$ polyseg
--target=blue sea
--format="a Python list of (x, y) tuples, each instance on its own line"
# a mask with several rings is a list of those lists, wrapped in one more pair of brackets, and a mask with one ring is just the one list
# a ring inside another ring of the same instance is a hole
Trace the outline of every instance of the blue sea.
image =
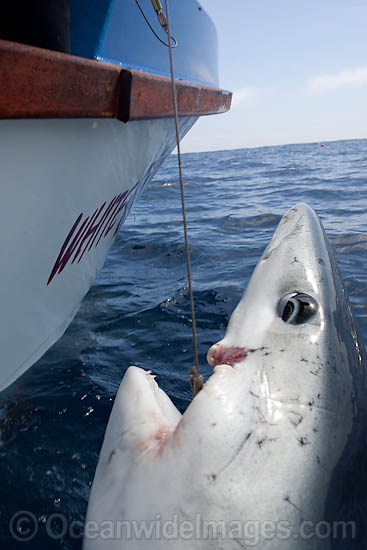
[[(0, 396), (0, 419), (2, 430), (0, 449), (0, 547), (10, 549), (80, 549), (82, 528), (95, 467), (114, 397), (127, 366), (133, 365), (152, 370), (161, 386), (183, 412), (192, 398), (187, 376), (193, 361), (190, 315), (177, 169), (177, 157), (172, 154), (140, 198), (119, 234), (103, 269), (67, 332), (31, 370)], [(331, 241), (359, 324), (363, 341), (367, 341), (367, 139), (331, 142), (232, 150), (183, 155), (183, 163), (201, 370), (205, 378), (212, 372), (205, 359), (208, 348), (223, 336), (230, 315), (240, 298), (252, 272), (282, 215), (297, 202), (306, 202), (318, 212)]]

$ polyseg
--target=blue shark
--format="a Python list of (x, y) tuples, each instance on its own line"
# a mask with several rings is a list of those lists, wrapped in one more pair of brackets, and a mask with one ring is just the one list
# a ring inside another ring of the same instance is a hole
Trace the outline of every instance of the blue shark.
[(182, 415), (157, 384), (153, 375), (137, 367), (129, 367), (119, 389), (107, 428), (92, 488), (85, 527), (84, 549), (133, 550), (235, 550), (248, 548), (294, 550), (362, 549), (367, 547), (366, 530), (367, 487), (366, 480), (366, 360), (363, 346), (358, 336), (350, 304), (340, 278), (335, 259), (318, 216), (309, 206), (300, 203), (285, 214), (251, 277), (243, 297), (231, 316), (225, 337), (209, 349), (207, 358), (213, 373)]

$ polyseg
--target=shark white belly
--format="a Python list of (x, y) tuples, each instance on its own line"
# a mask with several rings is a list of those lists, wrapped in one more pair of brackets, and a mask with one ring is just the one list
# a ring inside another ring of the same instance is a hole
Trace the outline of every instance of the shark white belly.
[(297, 205), (284, 216), (253, 274), (242, 300), (232, 314), (225, 337), (208, 351), (208, 360), (215, 371), (182, 416), (165, 393), (159, 389), (152, 375), (134, 366), (128, 369), (120, 386), (107, 428), (91, 493), (85, 529), (84, 548), (105, 550), (194, 550), (198, 549), (227, 550), (246, 548), (294, 550), (365, 549), (367, 487), (365, 470), (366, 430), (366, 363), (363, 349), (358, 339), (352, 314), (332, 253), (317, 215), (307, 205)]

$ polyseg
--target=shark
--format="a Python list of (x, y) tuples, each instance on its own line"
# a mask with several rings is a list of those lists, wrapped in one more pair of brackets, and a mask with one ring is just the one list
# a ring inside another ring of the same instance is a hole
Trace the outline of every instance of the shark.
[(134, 366), (128, 368), (118, 391), (107, 428), (92, 487), (84, 531), (84, 550), (199, 550), (235, 550), (253, 548), (264, 550), (326, 550), (367, 548), (366, 527), (367, 514), (366, 405), (366, 358), (346, 292), (341, 280), (333, 253), (320, 220), (314, 210), (305, 204), (297, 204), (284, 215), (253, 273), (242, 298), (232, 314), (224, 338), (209, 349), (207, 359), (214, 371), (182, 415), (159, 387), (151, 373)]

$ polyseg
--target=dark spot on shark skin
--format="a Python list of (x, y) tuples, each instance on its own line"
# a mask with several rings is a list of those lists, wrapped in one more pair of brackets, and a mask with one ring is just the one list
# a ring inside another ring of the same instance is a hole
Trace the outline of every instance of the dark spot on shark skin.
[(271, 438), (265, 437), (256, 442), (260, 449), (262, 449), (263, 445), (268, 442), (273, 442), (277, 440), (275, 438)]
[(248, 550), (248, 545), (240, 539), (234, 537), (232, 538), (231, 536), (231, 540), (238, 545), (238, 547), (244, 550)]
[(111, 464), (112, 459), (115, 454), (116, 454), (115, 450), (113, 450), (110, 454), (109, 458), (108, 459), (108, 464)]
[(304, 358), (301, 358), (301, 362), (305, 362), (308, 363), (308, 360)]
[(231, 458), (225, 465), (221, 467), (219, 471), (217, 472), (216, 476), (218, 476), (230, 466), (240, 453), (242, 449), (252, 434), (252, 432), (249, 432), (240, 444)]
[(214, 427), (216, 426), (216, 423), (212, 423), (211, 426)]
[(191, 514), (184, 509), (181, 504), (178, 508), (178, 516), (186, 519), (190, 520), (191, 516)]
[(268, 423), (260, 407), (256, 407), (255, 409), (259, 414), (261, 418), (260, 421), (262, 424), (266, 424)]
[(279, 244), (278, 246), (272, 249), (266, 250), (266, 251), (262, 259), (264, 261), (265, 261), (270, 258), (270, 256), (279, 248)]
[(292, 417), (294, 418), (290, 417), (290, 421), (296, 428), (300, 425), (304, 418), (303, 416), (298, 413), (294, 411), (290, 411), (290, 414), (295, 416)]
[(210, 481), (215, 481), (217, 477), (216, 474), (210, 474), (207, 476)]
[(239, 547), (245, 550), (249, 549), (248, 548), (248, 546), (242, 541), (238, 539), (235, 538), (233, 539), (235, 543), (237, 543)]
[(291, 262), (294, 263), (299, 263), (298, 259), (296, 258), (298, 257), (294, 257), (293, 261)]
[(300, 508), (295, 505), (291, 500), (289, 495), (287, 495), (282, 499), (296, 509), (300, 514), (302, 513)]
[(310, 441), (308, 441), (307, 437), (300, 437), (302, 438), (297, 438), (301, 446), (305, 446), (310, 444)]
[(300, 395), (296, 396), (298, 397), (290, 397), (289, 400), (290, 402), (294, 402), (299, 403), (300, 401)]
[(252, 390), (249, 390), (250, 395), (255, 396), (253, 397), (259, 398), (259, 395), (255, 394)]
[(296, 208), (292, 208), (290, 211), (285, 214), (281, 220), (279, 225), (284, 225), (288, 222), (291, 217), (291, 213), (292, 214), (295, 212), (297, 212), (297, 210)]
[(285, 349), (280, 349), (280, 352), (285, 352)]

